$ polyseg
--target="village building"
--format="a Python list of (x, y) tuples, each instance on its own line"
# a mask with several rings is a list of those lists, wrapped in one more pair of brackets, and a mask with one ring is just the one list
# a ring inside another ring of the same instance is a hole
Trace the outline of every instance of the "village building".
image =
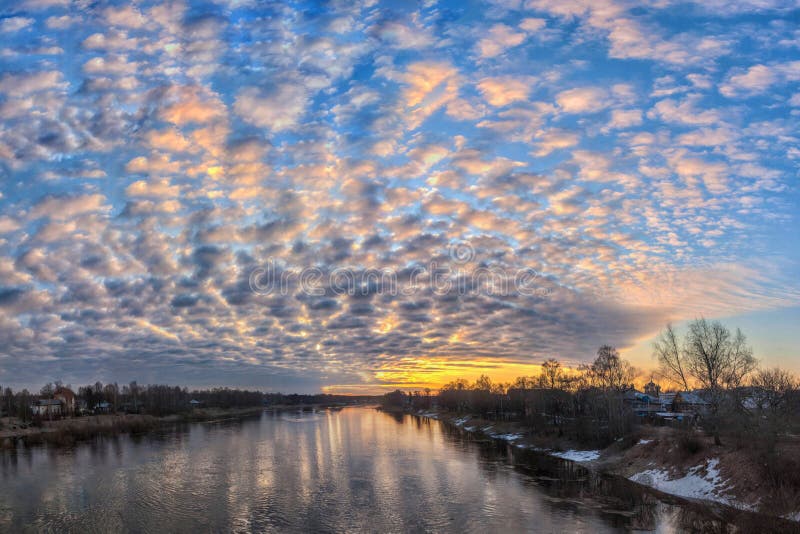
[(660, 394), (661, 388), (658, 384), (654, 383), (651, 378), (651, 381), (644, 386), (644, 394), (653, 399), (658, 399)]
[(696, 392), (679, 392), (676, 393), (672, 403), (672, 411), (685, 414), (689, 413), (697, 415), (704, 415), (709, 411), (710, 403), (705, 400)]
[(76, 411), (76, 395), (71, 389), (64, 387), (58, 387), (53, 395), (53, 399), (61, 401), (63, 415), (68, 416), (74, 416)]
[(654, 419), (682, 421), (688, 418), (693, 419), (708, 413), (710, 405), (701, 395), (700, 391), (688, 392), (668, 392), (662, 393), (660, 386), (651, 381), (644, 388), (644, 393), (633, 389), (626, 390), (623, 394), (623, 401), (638, 417)]
[(44, 417), (48, 418), (59, 417), (62, 415), (62, 401), (57, 399), (41, 399), (30, 405), (31, 412), (33, 416)]

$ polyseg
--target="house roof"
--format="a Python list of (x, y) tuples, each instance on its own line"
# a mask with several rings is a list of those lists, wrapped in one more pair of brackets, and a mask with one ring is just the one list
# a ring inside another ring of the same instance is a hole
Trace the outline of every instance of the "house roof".
[(691, 404), (704, 405), (709, 403), (703, 399), (695, 393), (687, 392), (681, 392), (676, 395), (676, 400), (686, 403)]
[(59, 405), (63, 402), (62, 401), (57, 399), (41, 399), (37, 401), (37, 405), (42, 406), (55, 405)]
[(659, 396), (659, 402), (663, 404), (671, 404), (673, 401), (676, 395), (676, 393), (672, 392), (669, 392), (665, 393), (660, 393)]

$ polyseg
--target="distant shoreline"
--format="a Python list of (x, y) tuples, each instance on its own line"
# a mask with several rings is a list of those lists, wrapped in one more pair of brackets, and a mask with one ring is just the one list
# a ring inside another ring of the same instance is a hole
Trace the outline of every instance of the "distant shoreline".
[(378, 402), (350, 403), (333, 402), (329, 403), (312, 403), (290, 404), (280, 404), (268, 405), (263, 408), (267, 411), (312, 411), (316, 409), (332, 409), (339, 410), (348, 407), (373, 407), (378, 406)]
[[(292, 404), (262, 405), (240, 408), (199, 408), (188, 412), (163, 416), (155, 416), (148, 414), (111, 414), (93, 415), (45, 421), (39, 427), (29, 423), (7, 423), (0, 433), (0, 450), (15, 450), (20, 444), (26, 447), (46, 444), (58, 446), (67, 446), (102, 435), (137, 434), (145, 433), (170, 424), (189, 423), (212, 423), (245, 418), (272, 411), (306, 411), (326, 409), (340, 409), (353, 406), (375, 406), (375, 403), (348, 404), (342, 403), (318, 403), (314, 404)], [(18, 428), (7, 428), (10, 424)]]
[(260, 414), (266, 409), (262, 406), (239, 408), (214, 408), (196, 409), (189, 412), (158, 417), (147, 414), (106, 414), (67, 418), (51, 421), (44, 421), (41, 426), (17, 423), (15, 428), (0, 430), (0, 448), (7, 450), (14, 450), (21, 444), (26, 447), (45, 444), (60, 446), (67, 446), (79, 441), (89, 440), (97, 436), (107, 436), (123, 434), (138, 434), (148, 432), (167, 425), (173, 424), (199, 422), (213, 422), (244, 418)]

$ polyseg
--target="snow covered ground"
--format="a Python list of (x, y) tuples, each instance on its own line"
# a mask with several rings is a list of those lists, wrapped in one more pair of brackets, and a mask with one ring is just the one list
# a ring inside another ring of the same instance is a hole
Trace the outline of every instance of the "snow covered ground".
[[(649, 486), (666, 493), (688, 498), (712, 500), (726, 505), (737, 506), (735, 502), (723, 495), (727, 483), (721, 479), (718, 467), (719, 460), (715, 458), (710, 460), (705, 464), (692, 467), (684, 477), (671, 479), (668, 471), (661, 469), (653, 469), (637, 473), (628, 478), (632, 481)], [(704, 469), (706, 474), (701, 473)]]
[(514, 433), (509, 433), (505, 434), (488, 434), (493, 438), (511, 442), (521, 439), (523, 437), (522, 434)]
[(600, 454), (600, 450), (589, 450), (583, 451), (573, 450), (569, 450), (564, 452), (550, 452), (549, 454), (560, 458), (577, 462), (587, 462), (595, 460), (599, 458)]
[(796, 512), (792, 514), (788, 514), (784, 516), (783, 517), (790, 520), (800, 522), (800, 512)]

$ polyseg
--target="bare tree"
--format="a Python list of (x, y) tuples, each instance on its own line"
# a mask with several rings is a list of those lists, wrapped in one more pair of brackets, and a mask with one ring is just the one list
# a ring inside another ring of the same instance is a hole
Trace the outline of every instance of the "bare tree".
[(536, 380), (532, 377), (521, 376), (516, 378), (514, 382), (512, 387), (523, 390), (532, 389), (536, 386)]
[(702, 318), (690, 323), (685, 345), (685, 357), (689, 373), (702, 385), (713, 392), (725, 388), (732, 388), (741, 385), (744, 378), (755, 370), (757, 363), (743, 333), (737, 328), (735, 336), (719, 321), (710, 322)]
[(562, 372), (561, 365), (559, 361), (553, 358), (550, 358), (541, 365), (541, 381), (546, 388), (555, 389), (560, 385)]
[(658, 359), (661, 374), (666, 378), (682, 387), (684, 391), (689, 390), (687, 364), (684, 354), (680, 347), (677, 335), (671, 324), (668, 324), (664, 332), (661, 333), (654, 343), (653, 355)]
[(41, 397), (46, 398), (50, 398), (54, 395), (55, 389), (52, 383), (47, 383), (41, 388), (40, 393), (39, 393)]
[(632, 381), (635, 373), (631, 365), (626, 361), (620, 358), (619, 354), (616, 348), (608, 345), (604, 345), (598, 350), (596, 360), (591, 364), (582, 366), (581, 368), (590, 384), (603, 389), (614, 389), (621, 390), (626, 388)]
[(794, 375), (788, 371), (776, 367), (772, 369), (760, 369), (754, 375), (751, 381), (751, 385), (760, 389), (763, 393), (755, 399), (759, 402), (759, 408), (774, 410), (782, 405), (786, 393), (796, 388), (798, 383)]
[(755, 370), (757, 363), (743, 333), (737, 328), (735, 336), (719, 321), (710, 322), (702, 318), (693, 321), (689, 326), (689, 331), (685, 340), (684, 353), (689, 374), (699, 382), (708, 392), (708, 399), (711, 405), (710, 429), (717, 446), (721, 444), (719, 429), (720, 406), (724, 399), (724, 390), (740, 386), (744, 378)]
[(482, 374), (476, 381), (473, 387), (473, 389), (480, 391), (485, 391), (490, 392), (493, 388), (493, 384), (490, 378), (486, 375)]
[(792, 373), (778, 367), (771, 369), (761, 369), (756, 372), (751, 381), (752, 385), (768, 391), (773, 391), (783, 393), (796, 387), (798, 383), (796, 379)]

